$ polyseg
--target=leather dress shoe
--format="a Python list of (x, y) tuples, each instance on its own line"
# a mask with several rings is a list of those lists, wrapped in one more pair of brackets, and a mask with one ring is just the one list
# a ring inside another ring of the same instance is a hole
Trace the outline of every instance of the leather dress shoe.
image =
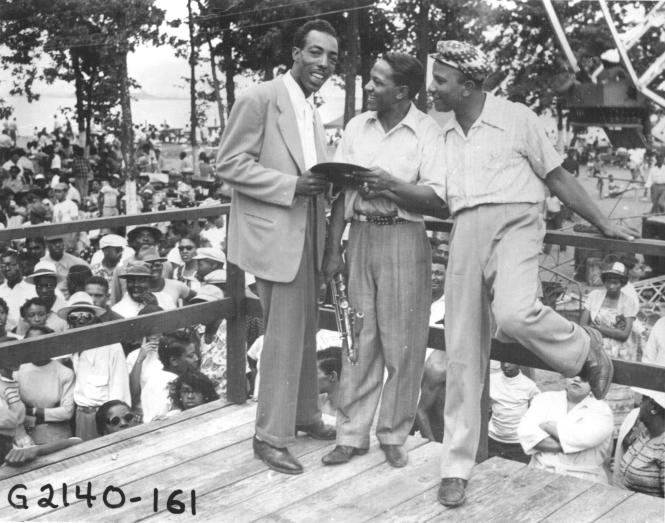
[(321, 440), (334, 440), (336, 437), (336, 431), (334, 427), (327, 425), (320, 419), (318, 422), (307, 425), (296, 425), (296, 436), (299, 432), (303, 432), (314, 439)]
[(586, 360), (579, 375), (589, 383), (593, 395), (599, 400), (605, 397), (611, 385), (614, 370), (612, 360), (603, 348), (602, 340), (602, 336), (598, 330), (588, 326), (584, 328), (590, 338), (590, 343), (589, 352)]
[(333, 465), (348, 463), (354, 455), (363, 455), (367, 453), (369, 449), (358, 448), (350, 446), (338, 445), (330, 452), (322, 457), (322, 462), (326, 465)]
[(408, 454), (404, 449), (402, 445), (386, 444), (381, 444), (381, 448), (385, 455), (386, 459), (390, 465), (396, 468), (400, 468), (405, 466), (408, 462)]
[(253, 448), (255, 457), (261, 460), (270, 468), (275, 471), (287, 474), (299, 474), (303, 473), (303, 468), (296, 458), (291, 455), (287, 448), (277, 448), (261, 440), (254, 436), (253, 441)]
[(441, 504), (448, 507), (458, 507), (466, 501), (465, 490), (467, 484), (467, 480), (460, 478), (442, 478), (438, 492), (438, 499)]

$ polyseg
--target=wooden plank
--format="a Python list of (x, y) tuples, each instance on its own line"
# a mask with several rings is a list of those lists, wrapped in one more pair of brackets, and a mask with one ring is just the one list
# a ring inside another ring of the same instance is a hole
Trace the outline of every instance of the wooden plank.
[[(371, 521), (392, 522), (396, 523), (407, 522), (417, 522), (426, 521), (440, 517), (441, 513), (448, 510), (439, 503), (437, 497), (439, 484), (423, 493), (397, 506), (392, 507), (375, 517)], [(467, 489), (467, 503), (475, 503), (482, 492), (498, 483), (504, 483), (514, 474), (527, 467), (523, 464), (515, 461), (498, 458), (492, 458), (474, 467)]]
[[(320, 459), (334, 447), (329, 445), (319, 451), (306, 455), (302, 461), (305, 471), (303, 475), (282, 477), (266, 473), (251, 477), (222, 489), (218, 489), (203, 497), (200, 501), (211, 507), (217, 507), (229, 521), (248, 521), (262, 517), (323, 490), (350, 481), (356, 475), (370, 470), (379, 475), (378, 467), (385, 464), (385, 456), (379, 447), (378, 442), (374, 441), (367, 455), (355, 457), (347, 464), (336, 466), (324, 466)], [(427, 441), (420, 438), (408, 438), (406, 447), (409, 452), (427, 443)], [(261, 503), (257, 504), (255, 499), (261, 499)]]
[[(161, 477), (164, 472), (171, 468), (193, 462), (192, 467), (201, 472), (212, 467), (217, 468), (221, 455), (225, 459), (231, 447), (242, 445), (246, 447), (251, 445), (250, 440), (254, 432), (254, 420), (232, 427), (201, 439), (178, 438), (178, 446), (171, 448), (165, 447), (162, 453), (152, 456), (141, 456), (126, 466), (102, 473), (91, 479), (91, 491), (100, 501), (94, 504), (100, 508), (95, 511), (98, 518), (110, 517), (116, 518), (123, 515), (123, 508), (111, 509), (103, 505), (103, 492), (110, 485), (121, 488), (127, 499), (138, 496), (142, 498), (141, 502), (151, 508), (151, 495), (153, 487), (164, 491), (179, 488), (163, 482)], [(29, 503), (29, 509), (20, 511), (17, 517), (23, 520), (33, 519), (66, 521), (89, 518), (93, 511), (82, 501), (76, 501), (74, 494), (76, 485), (86, 486), (84, 481), (68, 483), (69, 506), (48, 510), (40, 507), (33, 496)], [(147, 476), (153, 479), (152, 488), (142, 483), (138, 489), (137, 484)], [(62, 499), (61, 481), (56, 486), (55, 499)], [(125, 510), (135, 512), (138, 504), (127, 502)], [(13, 515), (9, 510), (0, 511), (0, 518)], [(189, 489), (184, 480), (180, 481), (176, 484)], [(190, 432), (196, 429), (190, 426)]]
[(10, 240), (33, 237), (42, 237), (73, 232), (87, 231), (96, 229), (124, 227), (130, 225), (150, 224), (165, 222), (196, 219), (209, 216), (217, 216), (229, 213), (230, 203), (211, 206), (205, 206), (192, 208), (160, 211), (130, 215), (121, 215), (113, 217), (94, 218), (63, 223), (32, 225), (27, 225), (20, 227), (13, 227), (0, 230), (0, 242), (6, 242)]
[(174, 330), (204, 322), (212, 321), (221, 317), (228, 318), (235, 314), (233, 301), (230, 297), (218, 301), (189, 305), (169, 311), (151, 313), (133, 318), (110, 321), (59, 333), (46, 335), (13, 342), (3, 343), (0, 347), (0, 357), (5, 365), (15, 365), (27, 362), (43, 360), (50, 357), (71, 354), (73, 350), (80, 351), (117, 342), (132, 341), (148, 335), (174, 331)]
[(221, 416), (225, 413), (229, 414), (247, 407), (239, 407), (220, 399), (189, 410), (175, 416), (145, 424), (141, 424), (117, 433), (90, 440), (50, 455), (41, 457), (23, 467), (10, 467), (6, 465), (0, 467), (0, 490), (6, 486), (4, 479), (26, 474), (31, 471), (102, 448), (127, 439), (149, 433), (185, 422), (191, 419), (201, 417), (211, 412), (216, 412), (215, 416)]
[[(0, 489), (10, 487), (19, 480), (29, 488), (41, 485), (46, 478), (57, 479), (58, 483), (67, 482), (75, 482), (90, 479), (98, 475), (127, 465), (137, 460), (151, 456), (158, 456), (160, 452), (177, 447), (181, 442), (180, 438), (194, 442), (198, 439), (213, 435), (223, 430), (252, 420), (254, 415), (252, 409), (239, 409), (226, 416), (218, 416), (213, 412), (201, 417), (190, 420), (190, 424), (180, 424), (136, 437), (132, 437), (87, 453), (34, 470), (20, 476), (3, 480)], [(191, 428), (194, 421), (196, 429)]]
[(429, 443), (415, 449), (409, 455), (409, 463), (405, 469), (395, 469), (385, 462), (379, 466), (363, 472), (343, 483), (339, 483), (316, 493), (273, 513), (259, 519), (259, 521), (321, 521), (333, 519), (339, 521), (360, 521), (376, 516), (386, 507), (395, 506), (431, 488), (439, 482), (439, 473), (440, 445), (433, 443)]
[[(659, 240), (640, 238), (630, 241), (608, 238), (595, 234), (571, 232), (551, 231), (547, 231), (544, 239), (544, 243), (563, 245), (588, 249), (603, 250), (610, 252), (619, 252), (638, 253), (659, 256), (665, 256), (665, 241)], [(450, 232), (453, 226), (453, 220), (447, 220), (443, 221), (426, 219), (426, 229), (435, 231)]]
[[(205, 494), (214, 489), (229, 485), (248, 477), (266, 472), (270, 475), (285, 479), (285, 475), (268, 470), (265, 464), (253, 456), (252, 445), (248, 439), (233, 444), (225, 448), (160, 471), (135, 481), (122, 484), (122, 488), (132, 495), (151, 494), (154, 487), (160, 487), (162, 502), (156, 515), (153, 509), (152, 500), (135, 504), (127, 504), (122, 508), (114, 510), (104, 510), (95, 518), (104, 521), (135, 521), (142, 518), (155, 517), (162, 521), (169, 515), (181, 521), (184, 514), (169, 514), (166, 510), (165, 501), (171, 491), (181, 489), (188, 492), (194, 489), (197, 495), (197, 519), (208, 517), (219, 521), (221, 514), (219, 507), (206, 502)], [(329, 445), (329, 442), (303, 437), (291, 449), (292, 453), (299, 458)], [(79, 507), (63, 509), (54, 514), (58, 520), (86, 519), (90, 517), (89, 509), (84, 505)], [(228, 519), (224, 513), (224, 520)]]
[(539, 521), (581, 494), (593, 486), (592, 482), (568, 476), (559, 476), (551, 483), (542, 488), (542, 489), (523, 500), (521, 504), (511, 509), (510, 513), (503, 512), (495, 516), (500, 520), (502, 516), (514, 523)]
[(594, 483), (590, 488), (559, 509), (553, 512), (543, 519), (543, 523), (567, 523), (571, 521), (575, 521), (575, 523), (582, 523), (595, 521), (601, 515), (607, 512), (633, 494), (630, 491), (622, 490), (598, 483)]
[(639, 493), (634, 493), (597, 519), (596, 521), (600, 523), (663, 523), (665, 520), (665, 500), (660, 498)]

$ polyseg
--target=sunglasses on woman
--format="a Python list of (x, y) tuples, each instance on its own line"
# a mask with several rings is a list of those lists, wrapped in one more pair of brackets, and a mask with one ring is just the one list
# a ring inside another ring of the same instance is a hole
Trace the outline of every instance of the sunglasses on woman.
[(134, 414), (130, 413), (128, 413), (121, 417), (117, 416), (115, 416), (112, 418), (108, 418), (106, 419), (106, 423), (110, 425), (115, 426), (119, 425), (122, 419), (128, 423), (131, 422), (134, 418)]
[(188, 246), (184, 245), (186, 246), (178, 246), (178, 249), (181, 250), (185, 250), (190, 251), (188, 250), (193, 250), (196, 248), (193, 246)]
[(95, 316), (94, 312), (83, 311), (78, 312), (73, 312), (68, 314), (67, 318), (70, 323), (77, 323), (83, 321), (88, 321), (92, 320)]

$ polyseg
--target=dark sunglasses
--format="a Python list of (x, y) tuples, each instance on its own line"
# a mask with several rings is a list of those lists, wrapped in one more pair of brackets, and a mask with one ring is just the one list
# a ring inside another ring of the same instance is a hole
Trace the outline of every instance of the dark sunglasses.
[(116, 426), (120, 424), (122, 418), (123, 419), (128, 423), (130, 422), (134, 419), (135, 415), (131, 413), (127, 413), (127, 414), (121, 417), (117, 416), (115, 416), (112, 418), (108, 418), (105, 420), (107, 424), (114, 426)]
[(197, 247), (191, 246), (178, 246), (178, 249), (181, 250), (193, 250)]
[(93, 312), (83, 311), (78, 312), (73, 312), (67, 315), (68, 321), (74, 323), (82, 321), (89, 321), (95, 317), (95, 315)]

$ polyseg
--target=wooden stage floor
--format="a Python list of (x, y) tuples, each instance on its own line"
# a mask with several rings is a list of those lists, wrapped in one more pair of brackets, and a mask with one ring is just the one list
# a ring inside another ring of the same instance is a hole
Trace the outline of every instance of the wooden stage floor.
[[(192, 519), (192, 489), (195, 493), (195, 520), (240, 522), (256, 520), (281, 521), (462, 521), (635, 522), (664, 522), (664, 500), (528, 468), (520, 463), (493, 458), (476, 467), (468, 492), (468, 503), (456, 509), (445, 509), (436, 500), (440, 446), (415, 437), (408, 440), (409, 464), (405, 469), (392, 469), (375, 442), (368, 454), (339, 467), (324, 467), (319, 460), (333, 445), (301, 436), (293, 450), (307, 470), (300, 476), (288, 476), (271, 471), (252, 455), (251, 442), (256, 405), (226, 405), (217, 401), (161, 422), (140, 426), (64, 450), (19, 469), (0, 467), (0, 520), (103, 521), (131, 521), (150, 519), (181, 521)], [(94, 499), (85, 500), (88, 483)]]

